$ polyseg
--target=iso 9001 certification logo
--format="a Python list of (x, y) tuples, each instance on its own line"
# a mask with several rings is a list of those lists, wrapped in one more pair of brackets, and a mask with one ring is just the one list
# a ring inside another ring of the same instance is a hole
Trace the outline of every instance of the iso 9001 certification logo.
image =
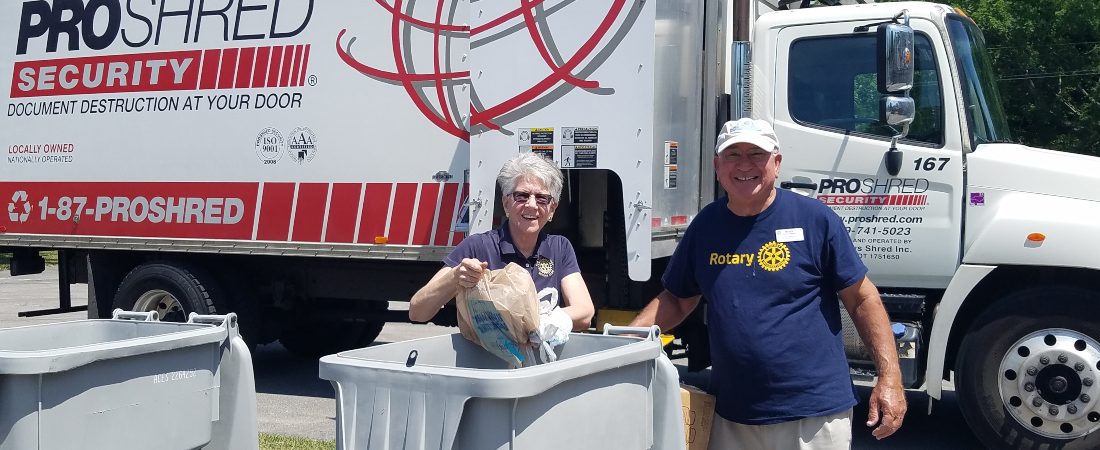
[(257, 155), (264, 164), (276, 164), (286, 150), (286, 143), (281, 133), (273, 127), (267, 127), (260, 132), (256, 139), (255, 144)]

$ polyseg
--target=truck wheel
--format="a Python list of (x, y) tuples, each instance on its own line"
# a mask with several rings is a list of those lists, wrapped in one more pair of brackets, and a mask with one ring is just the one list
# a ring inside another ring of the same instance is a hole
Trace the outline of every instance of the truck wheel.
[(1074, 287), (1061, 286), (1029, 289), (1010, 294), (979, 316), (964, 338), (956, 359), (956, 388), (961, 410), (970, 427), (984, 444), (991, 448), (1058, 448), (1067, 450), (1100, 448), (1100, 433), (1092, 433), (1100, 428), (1100, 322), (1100, 296), (1097, 292)]
[(140, 265), (128, 273), (123, 279), (113, 300), (113, 307), (139, 312), (158, 311), (161, 321), (186, 322), (189, 313), (194, 312), (201, 314), (216, 314), (222, 308), (216, 308), (213, 293), (217, 291), (213, 279), (200, 270), (189, 266), (159, 262)]
[(315, 358), (344, 351), (368, 346), (377, 338), (385, 325), (385, 321), (348, 322), (318, 321), (307, 322), (291, 328), (284, 329), (280, 341), (286, 349), (300, 356), (311, 358)]

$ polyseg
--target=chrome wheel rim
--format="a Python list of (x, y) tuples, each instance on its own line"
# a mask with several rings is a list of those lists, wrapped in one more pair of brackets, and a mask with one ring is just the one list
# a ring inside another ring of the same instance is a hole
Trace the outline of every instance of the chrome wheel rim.
[(187, 314), (183, 307), (181, 302), (172, 294), (164, 290), (154, 289), (144, 293), (135, 301), (134, 310), (142, 312), (153, 311), (157, 311), (160, 321), (183, 321)]
[(1100, 372), (1100, 343), (1089, 336), (1069, 329), (1051, 328), (1036, 331), (1025, 336), (1011, 346), (1001, 360), (998, 373), (1000, 395), (1007, 412), (1022, 426), (1041, 436), (1058, 439), (1075, 439), (1097, 430), (1100, 426), (1100, 384), (1097, 376)]

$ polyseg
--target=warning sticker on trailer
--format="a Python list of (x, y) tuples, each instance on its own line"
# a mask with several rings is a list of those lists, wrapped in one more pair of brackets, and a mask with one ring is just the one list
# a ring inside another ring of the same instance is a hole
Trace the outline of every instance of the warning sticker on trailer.
[(594, 145), (598, 143), (598, 127), (562, 127), (562, 144), (590, 144)]
[(533, 153), (546, 159), (550, 161), (554, 161), (554, 147), (551, 145), (530, 145), (526, 146), (520, 146), (520, 152), (528, 152)]
[(597, 147), (594, 145), (561, 145), (561, 168), (597, 168)]
[(678, 141), (665, 141), (664, 150), (664, 175), (663, 180), (664, 189), (676, 189), (678, 185)]
[(554, 145), (554, 130), (553, 126), (548, 128), (520, 128), (518, 133), (519, 145)]

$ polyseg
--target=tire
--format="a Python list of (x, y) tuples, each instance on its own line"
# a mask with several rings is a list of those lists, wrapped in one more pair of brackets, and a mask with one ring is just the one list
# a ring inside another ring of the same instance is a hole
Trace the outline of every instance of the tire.
[(978, 317), (963, 339), (956, 361), (956, 391), (963, 416), (975, 434), (987, 447), (1017, 449), (1054, 448), (1069, 450), (1100, 449), (1100, 422), (1100, 321), (1100, 293), (1067, 285), (1026, 289), (1006, 296)]
[(140, 265), (132, 270), (123, 278), (113, 300), (114, 308), (142, 312), (154, 310), (158, 312), (162, 321), (185, 322), (191, 311), (200, 314), (217, 314), (226, 311), (224, 307), (220, 307), (219, 295), (220, 291), (213, 278), (200, 269), (184, 264), (161, 262), (153, 262)]
[(317, 320), (307, 322), (292, 328), (284, 329), (280, 341), (287, 350), (302, 357), (315, 358), (344, 351), (368, 346), (377, 338), (385, 325), (385, 321), (343, 322), (321, 321)]

